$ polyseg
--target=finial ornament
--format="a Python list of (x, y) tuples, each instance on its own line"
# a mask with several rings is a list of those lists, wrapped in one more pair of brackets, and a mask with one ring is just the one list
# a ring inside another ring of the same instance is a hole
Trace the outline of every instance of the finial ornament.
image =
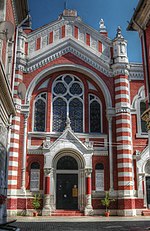
[(66, 123), (66, 129), (69, 128), (71, 128), (71, 122), (69, 116), (67, 116)]
[(118, 25), (117, 31), (116, 38), (123, 38), (122, 33), (121, 27), (119, 26)]
[(100, 32), (106, 32), (106, 26), (104, 24), (104, 20), (102, 18), (99, 23), (100, 27)]

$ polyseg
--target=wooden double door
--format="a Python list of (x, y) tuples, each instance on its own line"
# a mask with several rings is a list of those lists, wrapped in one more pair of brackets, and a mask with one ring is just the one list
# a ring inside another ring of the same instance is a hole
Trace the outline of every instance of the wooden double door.
[(57, 174), (57, 178), (56, 193), (56, 209), (74, 210), (78, 209), (78, 174)]

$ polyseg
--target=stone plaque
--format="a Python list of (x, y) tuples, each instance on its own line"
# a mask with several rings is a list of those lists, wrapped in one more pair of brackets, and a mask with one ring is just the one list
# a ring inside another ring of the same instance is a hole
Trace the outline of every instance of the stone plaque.
[(96, 173), (96, 191), (104, 191), (104, 170), (96, 170), (95, 175)]

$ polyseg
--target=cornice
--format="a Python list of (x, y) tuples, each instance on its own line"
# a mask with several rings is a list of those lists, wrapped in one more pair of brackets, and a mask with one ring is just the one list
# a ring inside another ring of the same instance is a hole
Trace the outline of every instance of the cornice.
[(47, 47), (46, 48), (36, 52), (35, 51), (33, 55), (28, 56), (27, 61), (27, 66), (24, 66), (22, 61), (21, 64), (18, 59), (17, 66), (18, 69), (28, 73), (34, 71), (39, 68), (55, 60), (68, 53), (72, 53), (73, 54), (80, 59), (87, 63), (107, 76), (112, 76), (112, 73), (109, 67), (110, 60), (105, 56), (104, 55), (98, 56), (98, 52), (94, 52), (92, 48), (86, 49), (78, 43), (72, 39), (68, 38), (70, 39), (67, 39), (63, 40), (63, 42)]

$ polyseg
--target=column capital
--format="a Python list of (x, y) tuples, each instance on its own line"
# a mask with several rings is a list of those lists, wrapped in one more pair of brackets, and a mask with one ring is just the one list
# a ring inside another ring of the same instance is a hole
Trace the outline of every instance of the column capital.
[(90, 176), (92, 172), (92, 168), (89, 168), (85, 169), (85, 171), (86, 177), (90, 177)]
[(44, 175), (46, 176), (50, 176), (51, 172), (52, 172), (52, 168), (45, 168), (44, 171)]

